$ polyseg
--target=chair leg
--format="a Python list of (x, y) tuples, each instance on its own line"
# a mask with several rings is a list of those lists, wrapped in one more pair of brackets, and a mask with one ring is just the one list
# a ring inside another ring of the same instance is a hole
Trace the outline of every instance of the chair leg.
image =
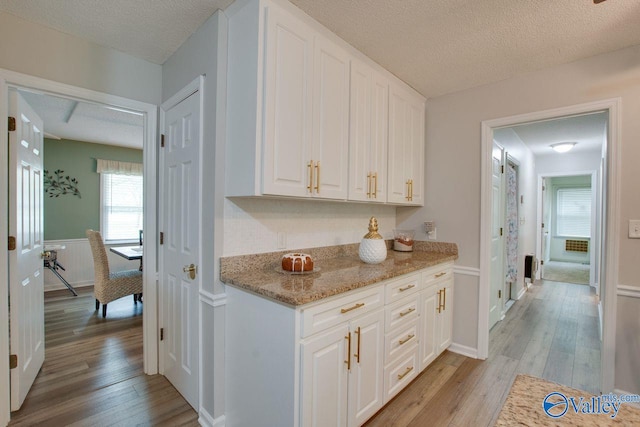
[(106, 317), (107, 309), (107, 304), (103, 304), (102, 309), (102, 317), (104, 318)]
[(96, 311), (100, 310), (99, 309), (99, 304), (100, 304), (98, 299), (96, 299), (95, 302)]

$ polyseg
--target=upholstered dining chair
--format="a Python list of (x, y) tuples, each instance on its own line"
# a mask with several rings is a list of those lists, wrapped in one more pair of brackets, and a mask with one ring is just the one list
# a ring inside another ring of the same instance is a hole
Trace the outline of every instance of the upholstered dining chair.
[(108, 303), (115, 300), (132, 294), (134, 298), (134, 304), (137, 304), (139, 297), (142, 293), (142, 271), (137, 269), (110, 273), (107, 254), (100, 232), (92, 230), (87, 230), (86, 234), (88, 238), (93, 256), (95, 276), (94, 291), (96, 302), (96, 310), (100, 309), (98, 304), (102, 303), (102, 317), (106, 317)]

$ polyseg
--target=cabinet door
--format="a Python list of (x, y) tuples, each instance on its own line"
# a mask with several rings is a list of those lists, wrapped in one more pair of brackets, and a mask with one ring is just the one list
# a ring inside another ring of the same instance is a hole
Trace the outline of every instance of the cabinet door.
[[(348, 378), (348, 373), (346, 361), (352, 355), (347, 353), (349, 330), (347, 323), (313, 337), (302, 344), (302, 380), (301, 389), (302, 417), (302, 426), (347, 426)], [(354, 350), (352, 337), (351, 351)]]
[(350, 127), (349, 150), (349, 187), (348, 196), (349, 200), (369, 201), (371, 197), (372, 186), (370, 181), (371, 167), (371, 107), (372, 69), (358, 61), (352, 59), (351, 66), (350, 93)]
[(448, 348), (452, 341), (452, 330), (453, 308), (453, 296), (454, 291), (453, 284), (453, 280), (450, 279), (438, 285), (438, 289), (440, 290), (441, 308), (439, 315), (438, 313), (437, 332), (437, 353), (440, 354), (447, 348)]
[(371, 169), (374, 174), (373, 191), (374, 200), (380, 202), (387, 202), (387, 196), (388, 145), (389, 113), (389, 84), (387, 79), (374, 71), (372, 75), (371, 110)]
[(308, 165), (312, 158), (311, 148), (312, 130), (312, 85), (313, 43), (314, 34), (310, 28), (287, 13), (275, 7), (268, 7), (266, 15), (267, 25), (265, 45), (264, 116), (263, 164), (262, 193), (266, 194), (304, 197), (310, 195), (309, 169)]
[(384, 343), (384, 311), (381, 309), (375, 312), (363, 316), (351, 322), (352, 344), (352, 356), (351, 371), (349, 377), (349, 426), (358, 426), (362, 424), (383, 406), (383, 365)]
[(394, 84), (389, 88), (389, 156), (388, 201), (392, 203), (399, 203), (409, 205), (423, 205), (424, 201), (423, 191), (424, 167), (424, 104), (421, 99), (398, 86)]
[(313, 126), (313, 153), (312, 158), (315, 162), (314, 169), (314, 197), (334, 199), (347, 199), (348, 179), (349, 109), (349, 56), (345, 51), (324, 38), (319, 36), (315, 38), (314, 81), (313, 108), (314, 113)]
[(436, 286), (432, 286), (427, 289), (421, 294), (420, 333), (421, 338), (420, 345), (420, 352), (419, 354), (421, 366), (421, 370), (425, 369), (437, 356), (436, 339), (438, 316), (438, 290)]

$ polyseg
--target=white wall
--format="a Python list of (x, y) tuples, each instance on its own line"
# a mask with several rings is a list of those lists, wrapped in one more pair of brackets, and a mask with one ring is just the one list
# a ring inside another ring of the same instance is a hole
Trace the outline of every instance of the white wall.
[[(399, 228), (430, 218), (438, 222), (438, 240), (456, 242), (459, 247), (459, 265), (479, 269), (480, 247), (480, 157), (481, 137), (480, 126), (482, 121), (617, 97), (622, 101), (621, 116), (622, 128), (621, 207), (618, 215), (622, 225), (619, 236), (619, 284), (640, 288), (640, 240), (627, 239), (626, 225), (629, 218), (640, 218), (640, 199), (637, 195), (637, 184), (640, 180), (640, 171), (633, 162), (640, 157), (640, 119), (640, 45), (618, 51), (530, 73), (499, 82), (428, 100), (426, 118), (426, 204), (424, 208), (403, 214)], [(627, 336), (624, 329), (630, 324), (620, 324), (616, 346), (616, 387), (631, 392), (640, 392), (640, 388), (632, 379), (640, 377), (640, 360), (630, 356), (640, 341), (640, 334)], [(640, 308), (640, 300), (636, 299), (632, 303), (619, 306), (618, 316), (629, 317), (636, 330), (640, 330), (640, 318), (636, 315)], [(478, 298), (459, 301), (456, 297), (456, 313), (466, 316), (477, 311)], [(466, 285), (469, 289), (456, 287), (456, 295), (462, 292), (477, 296), (478, 279)], [(462, 343), (473, 347), (477, 346), (477, 334), (466, 330), (466, 341)]]
[(63, 83), (153, 104), (159, 104), (161, 92), (161, 66), (85, 40), (45, 27), (30, 22), (0, 11), (0, 26), (2, 33), (0, 40), (0, 68), (6, 69)]
[(539, 175), (546, 175), (580, 173), (591, 172), (599, 169), (602, 153), (599, 151), (591, 151), (584, 153), (579, 152), (577, 153), (550, 154), (542, 156), (536, 156), (536, 173)]

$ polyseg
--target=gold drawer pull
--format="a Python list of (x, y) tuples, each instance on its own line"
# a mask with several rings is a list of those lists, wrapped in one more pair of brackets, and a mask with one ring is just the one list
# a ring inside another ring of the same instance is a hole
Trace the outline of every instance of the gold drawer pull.
[(372, 193), (371, 189), (372, 185), (372, 177), (370, 172), (367, 176), (368, 181), (367, 190), (368, 188), (367, 194), (367, 198), (371, 198)]
[(377, 172), (373, 174), (374, 185), (374, 189), (373, 194), (372, 193), (373, 198), (377, 199), (377, 195), (378, 189), (377, 191), (378, 185), (378, 176)]
[(410, 334), (404, 339), (399, 340), (399, 345), (402, 345), (409, 341), (416, 336), (414, 334)]
[(320, 161), (318, 161), (315, 166), (316, 182), (316, 186), (314, 187), (318, 195), (320, 192)]
[(397, 375), (398, 380), (400, 380), (402, 379), (411, 372), (414, 368), (412, 367), (407, 367), (404, 373), (400, 374)]
[(341, 313), (343, 314), (348, 312), (359, 308), (364, 306), (366, 304), (364, 303), (357, 303), (353, 306), (348, 308), (345, 308), (341, 309)]
[(443, 276), (446, 275), (446, 272), (441, 272), (443, 273), (439, 273), (435, 275), (435, 278), (438, 278)]
[(402, 317), (403, 317), (415, 311), (416, 309), (417, 308), (414, 307), (410, 308), (404, 312), (399, 313), (399, 316)]
[(403, 288), (399, 288), (399, 291), (402, 292), (406, 291), (415, 287), (415, 284), (410, 284), (412, 285), (409, 285)]
[(307, 164), (307, 166), (309, 173), (309, 186), (308, 184), (307, 189), (312, 195), (313, 191), (313, 160), (309, 160), (311, 161)]
[(351, 366), (351, 333), (350, 333), (344, 337), (347, 341), (348, 342), (347, 347), (347, 360), (344, 361), (345, 364), (347, 364), (347, 369), (350, 370)]

